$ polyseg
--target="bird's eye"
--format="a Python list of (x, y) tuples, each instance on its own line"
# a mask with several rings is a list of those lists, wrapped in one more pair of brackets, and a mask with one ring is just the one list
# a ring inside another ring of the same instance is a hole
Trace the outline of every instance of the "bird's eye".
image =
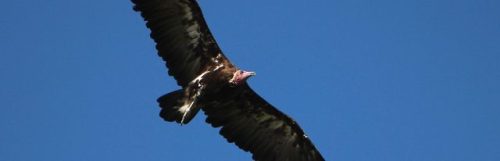
[(240, 71), (240, 74), (244, 73), (242, 72), (244, 71)]

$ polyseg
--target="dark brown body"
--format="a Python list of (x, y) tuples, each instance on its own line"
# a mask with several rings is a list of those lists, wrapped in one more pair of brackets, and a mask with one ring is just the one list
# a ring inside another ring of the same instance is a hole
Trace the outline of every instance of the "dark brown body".
[[(155, 41), (159, 56), (165, 61), (169, 71), (168, 73), (176, 79), (178, 84), (182, 89), (171, 92), (157, 99), (161, 108), (160, 116), (167, 121), (173, 121), (183, 124), (188, 124), (201, 108), (207, 116), (206, 122), (220, 129), (220, 134), (230, 142), (234, 142), (239, 148), (252, 153), (253, 159), (257, 161), (324, 161), (324, 159), (296, 122), (263, 99), (249, 87), (245, 81), (249, 75), (236, 68), (223, 54), (208, 28), (196, 0), (131, 0), (135, 4), (134, 10), (139, 11), (146, 22), (146, 26), (151, 30), (151, 38)], [(221, 154), (222, 159), (225, 154)]]

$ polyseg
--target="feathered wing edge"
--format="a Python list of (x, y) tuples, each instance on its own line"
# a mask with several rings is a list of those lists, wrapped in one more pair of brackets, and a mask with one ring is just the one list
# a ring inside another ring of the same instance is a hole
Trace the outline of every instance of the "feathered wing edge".
[(234, 142), (240, 148), (253, 154), (253, 159), (260, 161), (324, 161), (324, 159), (297, 123), (293, 120), (275, 108), (264, 100), (245, 84), (244, 91), (239, 95), (223, 102), (214, 102), (202, 108), (207, 116), (206, 122), (211, 124), (214, 127), (221, 127), (220, 134), (224, 136), (229, 142)]
[(169, 70), (169, 75), (173, 76), (177, 81), (178, 85), (185, 87), (191, 81), (203, 72), (203, 70), (208, 69), (207, 65), (214, 65), (210, 62), (221, 53), (222, 58), (227, 62), (211, 33), (203, 17), (202, 11), (195, 0), (131, 0), (134, 4), (134, 10), (140, 12), (146, 23), (146, 25), (151, 31), (150, 37), (156, 42), (156, 47), (159, 56), (163, 58)]

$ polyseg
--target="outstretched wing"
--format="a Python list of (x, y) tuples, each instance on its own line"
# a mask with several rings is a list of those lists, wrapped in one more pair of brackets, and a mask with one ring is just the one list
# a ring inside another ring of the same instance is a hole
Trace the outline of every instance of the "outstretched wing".
[(257, 161), (324, 161), (322, 156), (296, 122), (284, 114), (268, 103), (251, 89), (246, 83), (237, 95), (223, 101), (212, 103), (203, 108), (207, 117), (206, 122), (210, 123), (214, 127), (221, 127), (220, 134), (224, 136), (229, 142), (234, 142), (240, 148), (246, 151), (250, 151), (253, 155), (253, 159)]
[(134, 10), (141, 12), (142, 17), (147, 21), (146, 25), (151, 31), (151, 37), (156, 43), (156, 48), (160, 57), (162, 57), (169, 69), (169, 75), (174, 77), (179, 85), (184, 87), (201, 73), (217, 63), (230, 62), (225, 58), (208, 28), (198, 4), (195, 0), (131, 0), (135, 5)]

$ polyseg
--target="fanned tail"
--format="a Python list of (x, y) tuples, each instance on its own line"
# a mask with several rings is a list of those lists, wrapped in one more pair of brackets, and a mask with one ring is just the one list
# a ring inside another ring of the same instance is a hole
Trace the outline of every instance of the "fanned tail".
[(160, 116), (166, 121), (172, 122), (174, 121), (181, 124), (186, 124), (190, 122), (198, 112), (200, 109), (196, 104), (196, 99), (191, 99), (188, 97), (186, 98), (183, 90), (177, 90), (164, 95), (158, 98), (157, 101), (162, 109), (161, 108)]

